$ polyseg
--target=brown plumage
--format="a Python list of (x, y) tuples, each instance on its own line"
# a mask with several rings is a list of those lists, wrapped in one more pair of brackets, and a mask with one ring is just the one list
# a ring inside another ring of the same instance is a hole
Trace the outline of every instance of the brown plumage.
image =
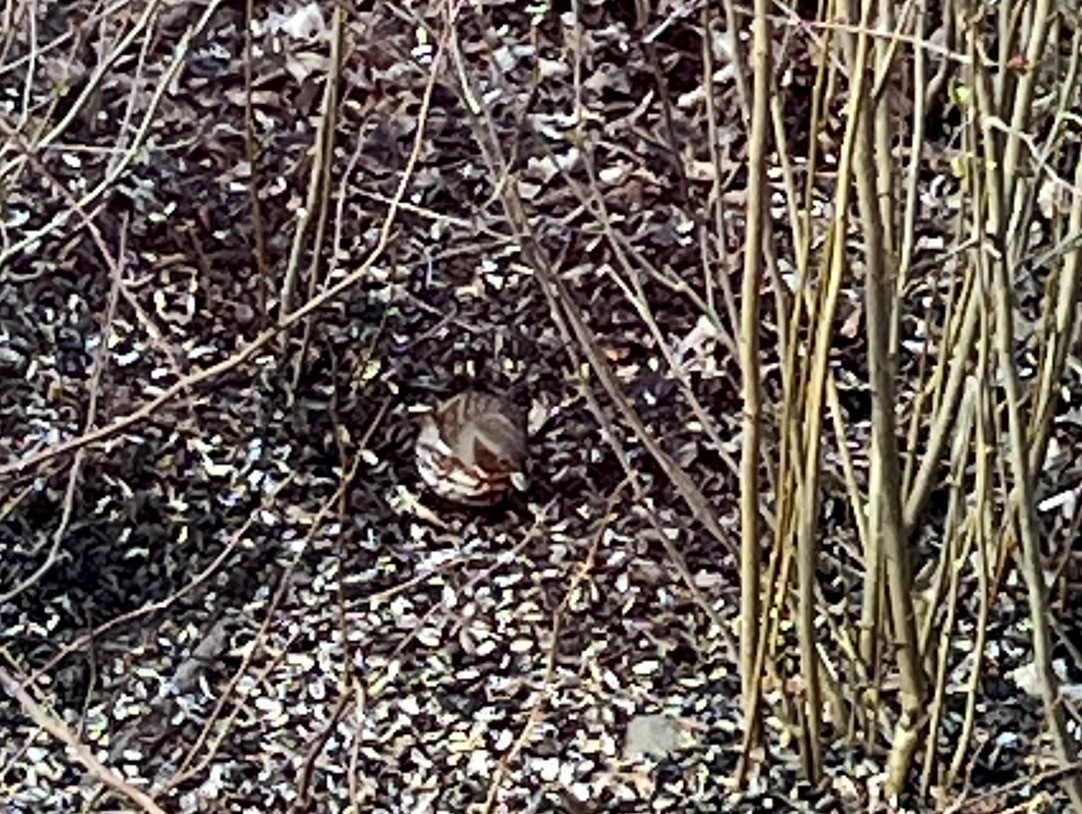
[(527, 435), (525, 415), (515, 404), (505, 398), (474, 390), (467, 390), (444, 402), (433, 412), (423, 416), (416, 447), (417, 468), (426, 486), (439, 497), (467, 506), (489, 506), (500, 502), (513, 487), (522, 490), (525, 485), (525, 467), (527, 455)]

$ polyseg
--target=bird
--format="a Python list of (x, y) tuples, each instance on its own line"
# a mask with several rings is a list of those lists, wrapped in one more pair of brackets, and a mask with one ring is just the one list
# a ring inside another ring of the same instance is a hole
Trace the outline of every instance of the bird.
[(468, 507), (494, 506), (504, 500), (513, 488), (523, 492), (526, 487), (525, 467), (528, 455), (526, 417), (523, 411), (509, 399), (476, 389), (468, 389), (455, 395), (421, 416), (416, 448), (416, 465), (424, 485), (439, 498)]

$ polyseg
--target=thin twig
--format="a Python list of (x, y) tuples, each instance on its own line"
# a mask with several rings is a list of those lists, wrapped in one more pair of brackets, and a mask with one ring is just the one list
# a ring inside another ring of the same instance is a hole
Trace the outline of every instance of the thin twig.
[(110, 768), (101, 763), (87, 746), (78, 740), (67, 726), (60, 720), (44, 711), (17, 680), (4, 668), (0, 666), (0, 687), (22, 707), (24, 714), (38, 726), (70, 748), (79, 762), (99, 780), (128, 799), (147, 814), (167, 814), (147, 793), (132, 785)]

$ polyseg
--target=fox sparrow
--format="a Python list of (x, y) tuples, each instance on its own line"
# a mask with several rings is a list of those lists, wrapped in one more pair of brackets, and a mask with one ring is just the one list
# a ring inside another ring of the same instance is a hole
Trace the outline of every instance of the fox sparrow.
[(444, 402), (435, 410), (422, 416), (416, 451), (417, 469), (426, 486), (439, 497), (466, 506), (492, 506), (505, 498), (512, 487), (521, 490), (525, 488), (525, 466), (527, 454), (526, 419), (522, 410), (506, 398), (475, 390), (466, 390)]

